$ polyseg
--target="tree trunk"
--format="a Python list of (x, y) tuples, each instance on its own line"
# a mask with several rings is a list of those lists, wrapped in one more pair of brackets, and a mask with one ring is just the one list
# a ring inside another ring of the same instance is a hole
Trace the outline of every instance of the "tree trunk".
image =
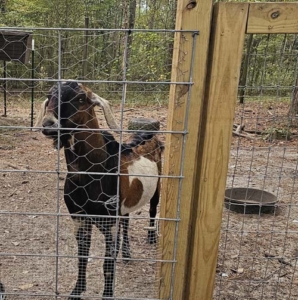
[(156, 0), (151, 0), (150, 11), (150, 15), (149, 13), (150, 17), (148, 27), (149, 29), (153, 29), (154, 27), (155, 20), (156, 8)]
[[(134, 29), (135, 23), (136, 4), (136, 0), (126, 0), (124, 3), (124, 8), (123, 13), (124, 17), (123, 28), (126, 29)], [(125, 36), (123, 38), (123, 49), (124, 53), (123, 60), (123, 71), (126, 67), (126, 71), (128, 69), (129, 63), (130, 54), (132, 45), (133, 37), (133, 33), (131, 32), (126, 32)], [(126, 43), (126, 39), (127, 37), (127, 41)]]
[[(168, 43), (168, 48), (167, 52), (168, 52), (166, 63), (168, 67), (167, 66), (167, 71), (170, 75), (171, 74), (172, 66), (172, 61), (174, 45), (174, 34)], [(169, 28), (171, 29), (175, 29), (176, 15), (177, 4), (177, 0), (173, 1), (172, 2), (172, 8), (170, 14), (171, 15), (170, 19), (170, 23)]]
[[(83, 50), (82, 65), (82, 79), (86, 80), (86, 76), (88, 72), (88, 65), (87, 67), (88, 59), (88, 37), (89, 33), (87, 29), (84, 33), (84, 46)], [(86, 29), (89, 28), (89, 17), (86, 16), (85, 19), (85, 27)]]
[(289, 112), (289, 116), (292, 117), (294, 117), (298, 115), (298, 76), (296, 79), (296, 82), (293, 92), (292, 100)]
[(245, 99), (244, 100), (245, 92), (245, 87), (246, 87), (248, 71), (249, 61), (251, 50), (253, 38), (253, 34), (250, 34), (247, 44), (246, 48), (246, 52), (243, 63), (242, 71), (240, 79), (239, 85), (241, 88), (239, 94), (240, 103), (243, 104)]
[[(134, 29), (135, 25), (136, 7), (136, 0), (130, 0), (129, 9), (129, 25), (128, 23), (129, 29)], [(127, 52), (127, 56), (126, 63), (127, 69), (129, 65), (129, 60), (131, 52), (131, 50), (133, 39), (133, 33), (130, 32), (128, 38), (128, 43), (127, 48), (128, 46)]]
[(5, 13), (6, 11), (6, 0), (0, 0), (0, 11), (1, 13)]

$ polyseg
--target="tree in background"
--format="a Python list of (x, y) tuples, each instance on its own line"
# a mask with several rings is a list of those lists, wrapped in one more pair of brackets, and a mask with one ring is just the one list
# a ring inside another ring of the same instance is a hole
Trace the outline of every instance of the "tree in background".
[[(42, 0), (0, 0), (1, 17), (0, 25), (8, 27), (82, 28), (82, 31), (54, 30), (33, 30), (36, 48), (35, 66), (37, 78), (57, 78), (59, 69), (63, 78), (80, 78), (113, 81), (122, 80), (124, 67), (127, 79), (133, 81), (169, 81), (170, 77), (173, 45), (173, 33), (147, 32), (135, 32), (128, 34), (127, 47), (126, 66), (123, 65), (125, 48), (124, 38), (126, 33), (114, 29), (175, 29), (176, 0), (126, 0), (122, 1), (110, 0), (54, 0), (50, 1)], [(277, 96), (291, 96), (293, 83), (296, 79), (298, 44), (297, 35), (288, 35), (250, 35), (246, 43), (239, 87), (240, 99), (243, 103), (245, 98), (258, 95)], [(23, 66), (19, 64), (7, 64), (8, 76), (20, 78), (30, 77), (30, 66)], [(110, 84), (101, 86), (107, 92), (120, 90), (123, 85)], [(149, 86), (138, 84), (132, 88), (143, 90)], [(165, 85), (158, 88), (167, 90), (169, 85)], [(84, 30), (86, 26), (90, 30)], [(14, 81), (14, 85), (20, 84)]]
[[(150, 32), (145, 33), (135, 32), (129, 34), (125, 46), (124, 41), (125, 33), (115, 30), (107, 31), (100, 28), (111, 29), (132, 29), (136, 28), (153, 29), (174, 29), (176, 0), (126, 0), (122, 1), (110, 0), (105, 1), (99, 0), (55, 0), (51, 1), (39, 0), (5, 0), (6, 9), (0, 25), (10, 27), (76, 28), (91, 28), (88, 30), (77, 31), (59, 30), (33, 30), (36, 49), (36, 76), (43, 78), (57, 78), (59, 61), (58, 56), (60, 52), (61, 71), (62, 78), (78, 78), (106, 80), (122, 80), (124, 55), (126, 50), (126, 70), (129, 80), (140, 81), (170, 80), (171, 59), (173, 44), (173, 34)], [(16, 64), (9, 64), (8, 67), (11, 77), (30, 77), (30, 69)], [(107, 89), (116, 89), (117, 85), (110, 84)], [(98, 31), (89, 30), (98, 28)]]

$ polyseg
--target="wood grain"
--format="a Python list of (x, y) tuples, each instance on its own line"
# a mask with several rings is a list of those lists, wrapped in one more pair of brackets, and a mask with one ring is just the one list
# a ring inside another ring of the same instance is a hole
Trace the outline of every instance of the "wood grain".
[(200, 139), (200, 147), (197, 170), (198, 170), (196, 200), (197, 206), (193, 205), (193, 214), (197, 214), (192, 220), (193, 238), (191, 244), (191, 259), (188, 266), (187, 282), (189, 282), (186, 295), (183, 299), (193, 300), (201, 299), (207, 300), (212, 299), (217, 259), (221, 225), (223, 204), (230, 149), (234, 113), (236, 103), (241, 61), (244, 42), (249, 3), (222, 3), (215, 4), (214, 9), (211, 44), (210, 48), (209, 65), (207, 73), (207, 83)]
[(271, 33), (298, 33), (298, 3), (251, 3), (249, 9), (248, 21), (247, 28), (247, 33), (264, 33), (262, 34)]
[[(165, 156), (164, 175), (178, 175), (182, 172), (184, 177), (181, 187), (179, 180), (169, 178), (162, 181), (161, 217), (170, 218), (180, 218), (178, 228), (177, 245), (175, 245), (176, 231), (176, 222), (166, 221), (162, 223), (160, 245), (163, 260), (169, 260), (176, 259), (174, 274), (171, 263), (161, 263), (160, 270), (159, 298), (178, 300), (185, 299), (183, 295), (185, 286), (190, 236), (190, 222), (192, 210), (193, 193), (196, 184), (195, 179), (200, 124), (204, 94), (211, 21), (212, 7), (212, 0), (202, 0), (194, 6), (190, 5), (190, 1), (178, 0), (177, 7), (176, 30), (200, 30), (194, 45), (193, 33), (176, 33), (175, 37), (172, 70), (172, 82), (189, 82), (193, 47), (197, 47), (193, 59), (194, 67), (193, 74), (194, 82), (193, 86), (185, 85), (171, 85), (167, 130), (188, 130), (187, 134), (184, 157), (182, 159), (182, 146), (184, 142), (182, 134), (172, 134), (167, 136), (165, 148)], [(178, 209), (178, 199), (182, 200)], [(189, 105), (189, 112), (187, 115), (187, 105)], [(176, 255), (174, 255), (174, 247), (176, 247)]]

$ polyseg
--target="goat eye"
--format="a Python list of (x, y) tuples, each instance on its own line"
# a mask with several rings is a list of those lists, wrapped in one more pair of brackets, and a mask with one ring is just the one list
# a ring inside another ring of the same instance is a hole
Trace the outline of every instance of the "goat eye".
[(79, 100), (79, 104), (80, 102), (81, 104), (85, 102), (84, 101), (81, 97)]

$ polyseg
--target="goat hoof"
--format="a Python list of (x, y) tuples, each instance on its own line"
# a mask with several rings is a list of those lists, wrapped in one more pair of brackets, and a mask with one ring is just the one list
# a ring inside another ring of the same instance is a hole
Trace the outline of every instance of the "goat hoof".
[(82, 300), (80, 294), (74, 294), (72, 293), (68, 299), (69, 300)]
[(154, 231), (150, 231), (148, 232), (148, 236), (147, 240), (149, 244), (155, 244), (157, 243), (157, 239), (156, 232)]
[(102, 297), (102, 300), (109, 300), (113, 299), (113, 294), (111, 293), (105, 293), (105, 291)]
[(131, 261), (131, 259), (130, 261), (131, 257), (125, 257), (127, 258), (123, 260), (124, 265), (125, 264), (129, 264)]
[(81, 287), (79, 288), (76, 286), (70, 295), (68, 299), (69, 300), (82, 300), (81, 297), (81, 293), (83, 293), (86, 289)]
[[(129, 259), (131, 259), (131, 256), (130, 251), (123, 251), (122, 254), (122, 258)], [(125, 263), (129, 262), (129, 260), (124, 260)]]

